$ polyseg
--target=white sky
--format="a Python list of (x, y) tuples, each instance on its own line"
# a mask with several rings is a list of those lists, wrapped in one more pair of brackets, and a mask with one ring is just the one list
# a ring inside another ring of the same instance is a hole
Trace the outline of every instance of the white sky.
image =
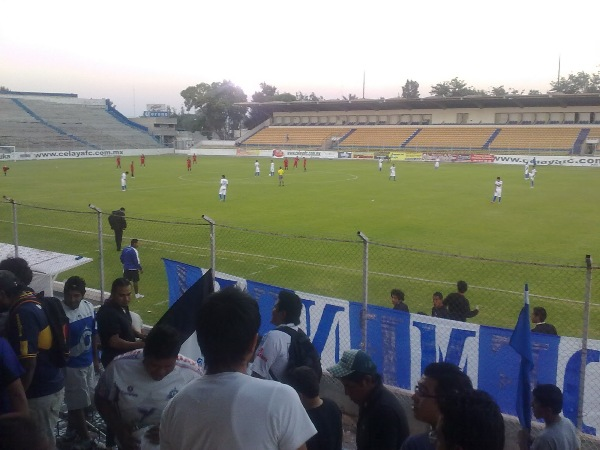
[(164, 103), (178, 109), (184, 103), (179, 92), (191, 85), (228, 79), (242, 88), (249, 99), (263, 81), (276, 86), (280, 92), (313, 92), (326, 98), (340, 98), (351, 93), (362, 97), (363, 70), (366, 74), (365, 98), (396, 97), (408, 78), (419, 82), (421, 98), (429, 95), (431, 85), (458, 77), (479, 90), (496, 86), (545, 92), (557, 76), (559, 54), (561, 58), (561, 75), (583, 71), (591, 74), (600, 71), (600, 0), (555, 3), (536, 0), (505, 0), (501, 2), (462, 0), (399, 1), (309, 0), (298, 2), (265, 1), (204, 1), (106, 0), (99, 2), (68, 0), (13, 0), (2, 4), (0, 26), (0, 85), (16, 91), (77, 93), (80, 98), (110, 98), (121, 112), (128, 116), (141, 115), (147, 103)]

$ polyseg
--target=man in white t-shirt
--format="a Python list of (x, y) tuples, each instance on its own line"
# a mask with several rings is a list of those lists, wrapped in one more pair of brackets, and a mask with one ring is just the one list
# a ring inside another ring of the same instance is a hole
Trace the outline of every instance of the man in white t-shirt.
[(440, 165), (440, 159), (438, 156), (435, 160), (434, 167), (436, 169), (438, 169)]
[(383, 164), (383, 159), (381, 158), (379, 158), (378, 161), (378, 169), (381, 173)]
[(120, 355), (109, 364), (100, 379), (96, 388), (95, 400), (99, 412), (108, 425), (115, 433), (121, 448), (134, 448), (143, 441), (158, 445), (158, 427), (163, 410), (169, 401), (191, 381), (201, 377), (203, 372), (195, 362), (178, 354), (180, 347), (180, 336), (176, 329), (167, 325), (157, 325), (148, 334), (144, 348)]
[(126, 185), (127, 183), (127, 178), (128, 172), (126, 171), (121, 174), (121, 187), (122, 191), (126, 191), (127, 187)]
[(498, 199), (498, 203), (501, 203), (503, 182), (500, 177), (497, 177), (496, 181), (495, 182), (495, 189), (493, 198), (491, 202), (491, 203), (495, 203), (496, 199)]
[(392, 164), (391, 168), (390, 166), (390, 172), (389, 179), (395, 181), (396, 181), (396, 171), (395, 164)]
[(197, 340), (205, 360), (206, 375), (190, 383), (168, 404), (163, 413), (160, 428), (161, 450), (183, 449), (190, 450), (240, 450), (244, 449), (281, 450), (306, 449), (305, 442), (317, 432), (297, 395), (290, 386), (272, 381), (259, 379), (246, 375), (247, 366), (257, 342), (260, 323), (260, 315), (257, 302), (247, 294), (234, 287), (228, 287), (209, 296), (200, 307), (196, 324)]
[(530, 162), (526, 161), (524, 167), (524, 176), (525, 180), (529, 179), (529, 163)]
[(257, 159), (254, 164), (255, 166), (255, 176), (260, 176), (260, 165)]
[(254, 360), (249, 366), (248, 373), (255, 377), (273, 380), (281, 381), (288, 364), (288, 349), (291, 342), (291, 335), (279, 329), (283, 327), (287, 327), (295, 331), (299, 330), (300, 316), (302, 309), (302, 303), (300, 297), (292, 292), (288, 291), (280, 291), (276, 302), (272, 310), (271, 323), (277, 327), (264, 335), (255, 353)]
[(535, 167), (534, 167), (529, 175), (530, 183), (530, 187), (533, 188), (534, 188), (534, 181), (537, 171)]
[(269, 176), (274, 176), (275, 170), (275, 164), (272, 159), (270, 165), (270, 169)]
[(227, 189), (228, 185), (228, 181), (225, 176), (226, 175), (222, 175), (222, 179), (220, 181), (219, 197), (220, 201), (225, 201), (226, 199)]

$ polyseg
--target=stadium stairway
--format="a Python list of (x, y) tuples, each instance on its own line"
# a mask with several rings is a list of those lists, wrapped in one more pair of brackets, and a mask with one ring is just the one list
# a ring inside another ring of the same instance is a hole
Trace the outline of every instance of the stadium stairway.
[(339, 138), (338, 142), (338, 146), (340, 144), (346, 139), (353, 133), (356, 131), (356, 128), (352, 128), (340, 138)]
[(67, 137), (80, 143), (91, 148), (99, 149), (99, 147), (84, 140), (72, 134), (66, 132), (60, 128), (48, 122), (41, 117), (28, 107), (22, 103), (19, 99), (13, 98), (12, 101), (38, 122), (54, 131), (60, 135)]
[(500, 134), (501, 130), (500, 128), (496, 128), (482, 147), (483, 149), (488, 150), (490, 146), (496, 137)]
[(422, 131), (422, 128), (417, 128), (400, 146), (400, 148), (406, 148), (406, 147), (411, 141), (413, 139)]
[(581, 154), (581, 148), (590, 132), (591, 128), (582, 128), (579, 133), (573, 145), (573, 147), (570, 153), (573, 154)]

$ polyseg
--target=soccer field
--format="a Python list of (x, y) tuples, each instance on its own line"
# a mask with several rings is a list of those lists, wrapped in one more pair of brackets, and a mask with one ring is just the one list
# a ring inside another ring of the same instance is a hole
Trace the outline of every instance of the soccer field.
[[(217, 222), (217, 270), (241, 277), (326, 296), (362, 301), (363, 244), (357, 236), (359, 230), (372, 241), (369, 252), (369, 302), (388, 306), (390, 288), (404, 289), (411, 312), (430, 312), (433, 291), (452, 292), (458, 279), (468, 280), (470, 303), (481, 305), (481, 313), (473, 322), (513, 327), (521, 304), (523, 283), (530, 282), (533, 306), (542, 305), (548, 309), (549, 319), (564, 334), (578, 336), (581, 332), (585, 280), (584, 255), (596, 256), (600, 241), (596, 224), (600, 216), (600, 171), (592, 168), (539, 167), (534, 190), (523, 178), (523, 166), (444, 164), (436, 171), (431, 163), (396, 163), (396, 181), (389, 181), (389, 162), (380, 173), (374, 160), (307, 160), (307, 171), (291, 168), (284, 174), (285, 187), (277, 186), (277, 177), (268, 177), (270, 159), (261, 157), (261, 176), (254, 176), (254, 158), (201, 157), (188, 173), (184, 156), (146, 157), (146, 167), (139, 167), (139, 158), (135, 157), (135, 179), (129, 179), (127, 192), (120, 191), (120, 173), (112, 159), (93, 159), (13, 162), (8, 176), (1, 176), (2, 194), (34, 208), (19, 206), (19, 244), (98, 258), (96, 215), (86, 206), (91, 202), (107, 213), (124, 205), (129, 222), (124, 239), (140, 238), (140, 256), (145, 267), (140, 286), (146, 297), (131, 306), (152, 324), (166, 308), (166, 283), (161, 256), (208, 268), (210, 261), (209, 231), (202, 214)], [(106, 283), (120, 275), (120, 266), (109, 226), (103, 217)], [(11, 204), (0, 206), (2, 242), (12, 242)], [(93, 288), (99, 286), (98, 265), (93, 263), (77, 269)], [(504, 180), (503, 203), (490, 204), (497, 175)], [(226, 202), (218, 201), (219, 180), (224, 173), (230, 182)], [(537, 265), (509, 264), (506, 260), (537, 263)], [(600, 337), (600, 326), (593, 328), (594, 337)], [(566, 267), (545, 267), (545, 263)], [(131, 161), (123, 158), (124, 167)]]

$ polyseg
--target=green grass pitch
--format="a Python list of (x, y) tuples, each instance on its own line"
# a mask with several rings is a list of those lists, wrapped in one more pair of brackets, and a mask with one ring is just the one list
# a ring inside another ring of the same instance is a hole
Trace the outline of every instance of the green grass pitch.
[[(99, 287), (97, 216), (86, 206), (91, 202), (107, 213), (124, 205), (129, 222), (124, 239), (140, 238), (140, 256), (145, 269), (139, 288), (146, 298), (132, 301), (132, 309), (141, 313), (145, 321), (153, 324), (166, 308), (167, 286), (161, 256), (205, 267), (210, 265), (209, 229), (201, 218), (203, 214), (217, 221), (217, 270), (258, 281), (327, 296), (361, 302), (363, 293), (362, 275), (363, 245), (356, 233), (361, 230), (370, 240), (368, 297), (371, 303), (389, 306), (389, 289), (403, 288), (411, 312), (430, 312), (433, 291), (452, 292), (458, 279), (469, 281), (468, 298), (482, 309), (473, 322), (512, 328), (521, 305), (523, 284), (529, 281), (533, 304), (547, 307), (549, 319), (563, 335), (581, 335), (585, 280), (584, 255), (599, 259), (600, 239), (597, 224), (600, 217), (600, 171), (594, 168), (539, 167), (534, 190), (523, 178), (523, 166), (444, 164), (436, 171), (431, 163), (397, 162), (397, 181), (389, 181), (389, 162), (380, 173), (374, 160), (308, 160), (306, 173), (301, 167), (285, 171), (285, 187), (277, 186), (277, 177), (268, 177), (270, 158), (261, 158), (261, 176), (254, 177), (254, 158), (200, 157), (189, 173), (183, 155), (147, 156), (146, 167), (139, 167), (139, 158), (122, 158), (124, 166), (135, 160), (135, 179), (129, 179), (127, 192), (120, 191), (120, 172), (113, 159), (52, 160), (9, 163), (11, 171), (0, 178), (1, 194), (37, 208), (18, 207), (20, 245), (93, 257), (95, 262), (61, 275), (83, 274), (91, 287)], [(106, 286), (122, 272), (109, 227), (103, 216)], [(0, 205), (0, 231), (3, 242), (12, 242), (11, 204)], [(496, 175), (504, 180), (502, 204), (491, 204)], [(220, 202), (217, 194), (222, 173), (230, 180), (226, 202)], [(594, 286), (592, 318), (598, 313), (599, 288)], [(533, 262), (539, 265), (514, 265), (504, 260)], [(600, 325), (592, 325), (592, 335), (600, 339)], [(545, 267), (546, 263), (566, 266), (561, 268)]]

